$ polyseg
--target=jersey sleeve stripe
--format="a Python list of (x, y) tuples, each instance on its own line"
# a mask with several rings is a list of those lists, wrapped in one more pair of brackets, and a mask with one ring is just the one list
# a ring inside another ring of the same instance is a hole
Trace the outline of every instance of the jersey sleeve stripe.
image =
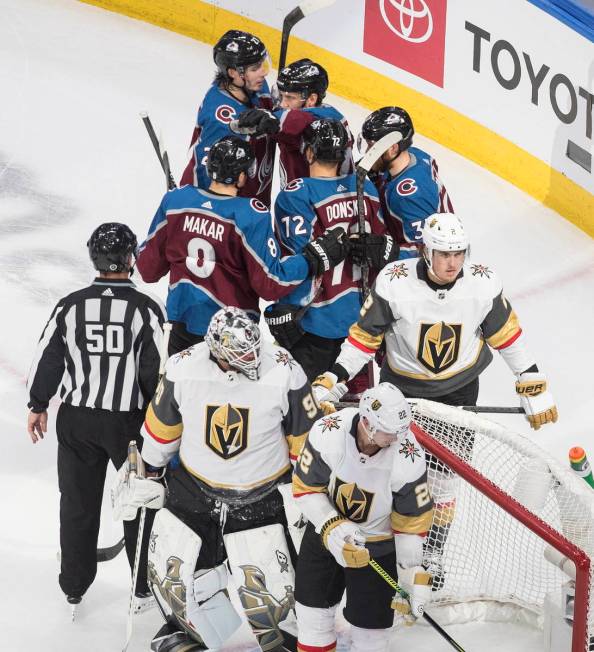
[(294, 473), (292, 479), (293, 496), (297, 497), (308, 494), (317, 493), (327, 493), (327, 486), (310, 486), (306, 484)]
[(350, 327), (349, 332), (348, 341), (359, 349), (367, 353), (373, 354), (380, 348), (383, 338), (383, 334), (377, 335), (372, 335), (364, 330), (357, 324), (354, 324)]
[(434, 510), (431, 509), (418, 516), (409, 516), (400, 514), (394, 511), (391, 514), (391, 524), (393, 532), (397, 533), (416, 534), (420, 534), (429, 530), (433, 520), (433, 514)]
[(521, 333), (521, 329), (519, 323), (516, 313), (512, 310), (505, 324), (495, 333), (487, 338), (487, 341), (490, 346), (496, 349), (504, 348), (512, 344), (514, 340), (518, 338)]
[(287, 435), (286, 437), (289, 449), (289, 456), (292, 461), (295, 461), (298, 457), (305, 442), (308, 433), (307, 432), (300, 435)]
[(163, 423), (155, 414), (151, 403), (147, 410), (144, 424), (145, 428), (149, 435), (159, 443), (166, 444), (173, 442), (181, 437), (183, 430), (183, 423), (176, 424), (171, 426)]
[(298, 642), (297, 647), (297, 652), (336, 652), (336, 641), (328, 645), (320, 646), (312, 645), (308, 645)]

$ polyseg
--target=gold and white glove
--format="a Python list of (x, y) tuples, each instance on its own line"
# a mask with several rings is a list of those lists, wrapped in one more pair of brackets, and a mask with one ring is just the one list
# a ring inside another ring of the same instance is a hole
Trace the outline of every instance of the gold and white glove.
[(333, 373), (328, 371), (316, 377), (312, 383), (312, 387), (315, 399), (319, 404), (323, 402), (338, 402), (348, 391), (346, 384), (338, 382), (338, 377)]
[(165, 487), (155, 478), (144, 478), (144, 465), (139, 461), (139, 474), (130, 471), (130, 464), (127, 459), (118, 472), (111, 490), (111, 501), (114, 520), (134, 520), (139, 507), (144, 507), (152, 509), (159, 509), (163, 506), (165, 498)]
[(408, 624), (412, 624), (419, 618), (423, 616), (425, 603), (431, 598), (431, 575), (421, 566), (415, 566), (408, 568), (404, 568), (398, 564), (398, 582), (401, 587), (408, 594), (408, 598), (404, 598), (397, 592), (392, 601), (391, 606), (399, 615), (403, 617)]
[(331, 553), (339, 564), (343, 567), (356, 568), (361, 568), (367, 566), (370, 558), (368, 550), (364, 546), (365, 539), (361, 532), (356, 524), (340, 516), (334, 516), (326, 521), (321, 527), (320, 532), (323, 544)]
[(546, 423), (556, 422), (558, 418), (558, 412), (552, 394), (548, 391), (546, 378), (543, 373), (535, 372), (525, 372), (520, 374), (516, 386), (516, 391), (520, 398), (521, 405), (532, 428), (536, 430)]

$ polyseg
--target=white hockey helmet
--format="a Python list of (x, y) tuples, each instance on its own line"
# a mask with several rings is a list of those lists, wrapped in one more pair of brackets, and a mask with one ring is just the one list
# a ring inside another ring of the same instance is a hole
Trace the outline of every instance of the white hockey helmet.
[(206, 343), (214, 357), (225, 362), (245, 375), (251, 380), (257, 380), (259, 376), (261, 360), (261, 336), (259, 327), (249, 316), (246, 312), (236, 307), (225, 307), (216, 312), (211, 319), (205, 338)]
[(457, 251), (469, 251), (469, 241), (463, 225), (459, 217), (451, 213), (437, 213), (427, 217), (424, 222), (422, 230), (422, 239), (425, 246), (424, 254), (425, 260), (430, 270), (432, 270), (432, 260), (434, 251), (450, 252)]
[(395, 442), (400, 438), (405, 436), (408, 431), (412, 418), (411, 408), (400, 390), (389, 382), (383, 382), (365, 391), (361, 397), (359, 404), (359, 412), (361, 417), (365, 417), (367, 423), (365, 427), (371, 441), (381, 446), (388, 445)]

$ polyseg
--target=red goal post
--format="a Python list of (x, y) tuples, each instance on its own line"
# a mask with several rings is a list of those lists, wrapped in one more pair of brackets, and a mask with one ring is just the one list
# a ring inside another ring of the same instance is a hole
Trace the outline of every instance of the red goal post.
[[(572, 652), (587, 652), (594, 649), (594, 564), (594, 491), (568, 468), (564, 467), (529, 439), (476, 414), (429, 401), (419, 400), (413, 407), (414, 422), (412, 429), (420, 444), (436, 458), (429, 466), (429, 483), (437, 506), (433, 529), (440, 532), (441, 542), (426, 554), (426, 564), (439, 564), (442, 585), (432, 596), (431, 613), (458, 613), (450, 623), (481, 617), (495, 620), (524, 620), (542, 626), (545, 600), (573, 580), (566, 573), (575, 574), (575, 606), (573, 614)], [(564, 571), (545, 558), (551, 548), (557, 551), (557, 561), (568, 558), (575, 567), (565, 562)]]

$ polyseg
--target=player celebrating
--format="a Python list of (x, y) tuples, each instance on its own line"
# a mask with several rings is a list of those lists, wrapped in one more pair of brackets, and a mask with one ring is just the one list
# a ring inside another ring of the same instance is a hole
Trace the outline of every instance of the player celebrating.
[(412, 145), (414, 130), (412, 121), (408, 113), (402, 108), (391, 106), (376, 110), (365, 119), (358, 140), (358, 146), (361, 151), (364, 139), (368, 147), (389, 133), (396, 131), (402, 135), (402, 140), (387, 150), (373, 167), (373, 171), (380, 174), (375, 178), (382, 200), (382, 205), (388, 230), (400, 247), (400, 258), (418, 257), (424, 220), (433, 213), (453, 212), (453, 207), (445, 187), (438, 176), (438, 167), (436, 161), (427, 153)]
[(151, 647), (154, 652), (192, 650), (220, 647), (240, 622), (226, 594), (227, 573), (224, 561), (228, 558), (243, 607), (262, 650), (282, 650), (283, 637), (278, 624), (292, 617), (294, 577), (290, 559), (294, 551), (286, 535), (287, 524), (278, 487), (291, 479), (290, 455), (294, 460), (319, 412), (302, 369), (285, 350), (261, 339), (258, 326), (239, 308), (226, 307), (214, 314), (204, 342), (179, 353), (168, 360), (165, 375), (147, 412), (144, 428), (145, 442), (142, 456), (150, 471), (157, 472), (179, 451), (181, 465), (171, 474), (166, 508), (158, 513), (151, 537), (153, 543), (149, 557), (149, 580), (168, 621), (155, 638)]
[(276, 121), (272, 120), (269, 112), (259, 109), (252, 109), (241, 114), (238, 121), (239, 128), (253, 128), (256, 134), (269, 133), (279, 145), (280, 155), (280, 185), (282, 189), (292, 180), (309, 176), (309, 164), (302, 151), (302, 136), (307, 126), (318, 119), (332, 119), (341, 121), (346, 129), (349, 140), (340, 169), (340, 175), (353, 172), (352, 147), (353, 141), (346, 119), (337, 109), (323, 102), (329, 83), (327, 72), (321, 65), (306, 58), (291, 63), (280, 71), (273, 93), (276, 97), (277, 104), (274, 113)]
[(393, 577), (398, 567), (398, 582), (410, 595), (410, 604), (395, 596), (392, 606), (409, 619), (422, 615), (424, 602), (429, 598), (431, 578), (422, 566), (423, 543), (432, 520), (433, 506), (427, 485), (427, 474), (423, 452), (409, 428), (411, 417), (410, 407), (399, 390), (389, 383), (382, 383), (365, 391), (357, 408), (348, 408), (318, 420), (311, 430), (296, 465), (293, 477), (293, 492), (297, 503), (309, 521), (300, 549), (295, 591), (299, 650), (332, 652), (336, 650), (335, 613), (346, 586), (345, 618), (351, 625), (351, 652), (386, 652), (393, 619), (390, 588), (368, 565), (371, 555)]
[[(312, 239), (326, 230), (338, 227), (352, 233), (357, 233), (359, 229), (355, 175), (339, 175), (338, 171), (348, 151), (348, 134), (340, 120), (322, 119), (309, 124), (304, 133), (302, 147), (310, 168), (310, 178), (293, 180), (277, 197), (275, 207), (275, 222), (280, 241), (289, 253), (297, 253), (304, 250)], [(361, 268), (347, 260), (320, 277), (308, 280), (284, 298), (283, 303), (266, 308), (265, 317), (272, 333), (280, 344), (288, 348), (302, 366), (308, 377), (312, 379), (332, 365), (351, 324), (356, 319), (360, 306), (360, 288)], [(364, 186), (365, 220), (369, 232), (377, 235), (374, 248), (368, 243), (367, 250), (377, 259), (377, 267), (397, 258), (398, 252), (390, 237), (386, 236), (377, 192), (372, 183), (367, 179)], [(308, 307), (300, 322), (296, 316)]]
[(333, 232), (314, 241), (298, 255), (281, 261), (279, 246), (272, 230), (270, 211), (260, 200), (238, 197), (239, 192), (246, 184), (255, 161), (249, 143), (237, 136), (228, 136), (215, 143), (209, 151), (207, 165), (211, 183), (208, 190), (187, 186), (168, 192), (164, 197), (151, 224), (147, 238), (141, 247), (138, 258), (138, 268), (145, 282), (156, 282), (169, 271), (168, 314), (173, 326), (169, 347), (170, 355), (202, 340), (211, 317), (223, 305), (235, 305), (246, 310), (257, 320), (259, 314), (259, 299), (276, 300), (288, 293), (311, 274), (317, 275), (342, 261), (346, 255), (348, 243), (342, 244), (340, 234)]
[[(94, 231), (87, 244), (91, 261), (100, 274), (89, 287), (72, 293), (58, 302), (42, 334), (28, 380), (30, 414), (28, 418), (28, 430), (33, 443), (43, 438), (47, 425), (47, 410), (50, 400), (61, 384), (61, 402), (56, 421), (58, 444), (58, 473), (60, 492), (60, 526), (61, 568), (59, 583), (70, 604), (77, 605), (95, 578), (97, 567), (96, 555), (105, 473), (110, 459), (118, 469), (126, 459), (129, 439), (137, 439), (145, 408), (157, 387), (164, 309), (158, 301), (138, 290), (130, 280), (137, 240), (128, 226), (118, 223), (104, 223)], [(136, 586), (137, 608), (150, 596), (146, 580), (146, 560), (147, 532)], [(126, 551), (132, 568), (134, 562), (138, 527), (137, 520), (124, 523)]]
[[(192, 156), (181, 178), (181, 185), (190, 184), (205, 190), (211, 185), (206, 167), (207, 155), (212, 145), (225, 136), (231, 134), (229, 125), (248, 109), (256, 107), (271, 110), (272, 102), (266, 79), (270, 66), (270, 59), (265, 46), (258, 37), (240, 30), (229, 30), (216, 43), (213, 50), (213, 56), (218, 72), (198, 111), (196, 123), (190, 145)], [(240, 190), (240, 196), (258, 198), (267, 206), (271, 206), (271, 188), (275, 143), (265, 134), (244, 137), (251, 143), (256, 159), (255, 166)]]

